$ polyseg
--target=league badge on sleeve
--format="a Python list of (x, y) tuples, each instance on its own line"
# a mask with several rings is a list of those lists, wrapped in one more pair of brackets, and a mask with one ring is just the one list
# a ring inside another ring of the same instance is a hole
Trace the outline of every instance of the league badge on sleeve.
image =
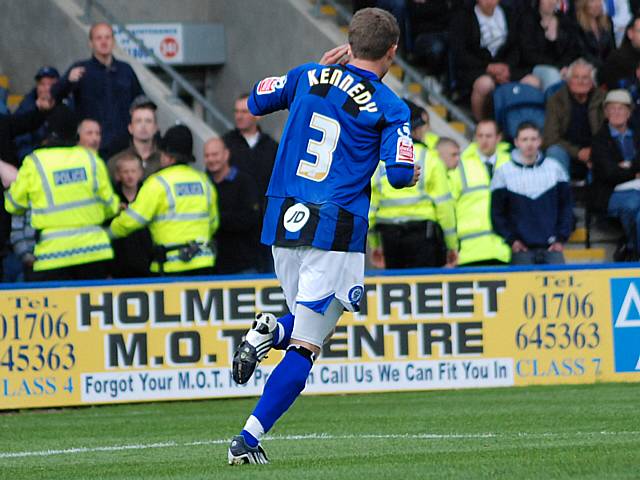
[(257, 95), (262, 95), (274, 93), (277, 89), (281, 89), (285, 86), (287, 78), (285, 75), (280, 77), (268, 77), (260, 81), (256, 89)]

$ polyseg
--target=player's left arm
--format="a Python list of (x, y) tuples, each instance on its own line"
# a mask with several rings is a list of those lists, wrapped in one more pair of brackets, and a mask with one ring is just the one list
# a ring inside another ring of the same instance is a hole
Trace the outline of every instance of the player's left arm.
[(252, 114), (258, 116), (289, 108), (294, 99), (296, 87), (301, 74), (305, 71), (305, 64), (289, 71), (287, 74), (279, 77), (267, 77), (258, 82), (254, 87), (248, 99), (248, 107)]
[(402, 188), (415, 185), (420, 175), (420, 168), (415, 162), (413, 142), (410, 133), (410, 116), (408, 107), (402, 102), (398, 101), (388, 113), (388, 120), (382, 131), (381, 146), (380, 151), (381, 159), (385, 164), (388, 182), (395, 188)]

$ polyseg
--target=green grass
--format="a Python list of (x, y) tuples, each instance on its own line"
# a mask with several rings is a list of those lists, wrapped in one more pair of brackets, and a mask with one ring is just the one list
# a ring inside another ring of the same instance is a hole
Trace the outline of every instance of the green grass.
[[(339, 396), (301, 397), (263, 443), (272, 462), (269, 466), (226, 466), (227, 440), (241, 428), (256, 399), (247, 399), (144, 404), (45, 411), (27, 411), (0, 415), (0, 478), (5, 479), (212, 479), (241, 478), (272, 479), (418, 479), (428, 478), (545, 479), (573, 478), (586, 479), (636, 478), (640, 476), (640, 418), (639, 412), (640, 384), (603, 384), (583, 386), (544, 387)], [(8, 452), (38, 452), (42, 455), (8, 456)], [(121, 445), (141, 448), (102, 449)], [(291, 439), (296, 435), (307, 436), (303, 439)]]

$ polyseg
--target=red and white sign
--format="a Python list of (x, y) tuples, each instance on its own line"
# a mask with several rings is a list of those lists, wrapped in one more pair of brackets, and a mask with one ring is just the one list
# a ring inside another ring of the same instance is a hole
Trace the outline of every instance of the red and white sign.
[[(145, 44), (146, 48), (150, 50), (163, 61), (170, 64), (180, 64), (184, 62), (184, 51), (183, 28), (181, 24), (175, 23), (161, 23), (157, 24), (127, 24), (126, 28)], [(145, 64), (152, 64), (154, 63), (126, 33), (120, 30), (114, 25), (114, 34), (117, 44), (130, 55)]]

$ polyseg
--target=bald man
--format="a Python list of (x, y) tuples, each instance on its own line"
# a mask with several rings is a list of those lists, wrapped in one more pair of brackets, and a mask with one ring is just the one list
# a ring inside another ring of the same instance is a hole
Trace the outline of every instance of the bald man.
[(259, 265), (259, 253), (260, 249), (259, 238), (261, 224), (260, 207), (256, 184), (248, 174), (229, 164), (230, 152), (221, 138), (212, 138), (204, 144), (204, 162), (207, 173), (214, 184), (218, 193), (220, 225), (215, 237), (217, 248), (217, 258), (215, 268), (216, 274), (257, 273)]

